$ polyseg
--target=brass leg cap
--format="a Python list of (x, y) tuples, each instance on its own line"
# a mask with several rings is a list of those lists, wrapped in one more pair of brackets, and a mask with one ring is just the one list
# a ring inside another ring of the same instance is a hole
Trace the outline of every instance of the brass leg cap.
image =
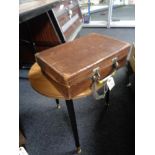
[(81, 153), (81, 148), (79, 147), (77, 147), (77, 149), (76, 153), (79, 154)]
[(62, 108), (61, 107), (58, 103), (57, 108), (58, 109)]
[(131, 87), (131, 85), (133, 84), (129, 83), (125, 86), (127, 87)]

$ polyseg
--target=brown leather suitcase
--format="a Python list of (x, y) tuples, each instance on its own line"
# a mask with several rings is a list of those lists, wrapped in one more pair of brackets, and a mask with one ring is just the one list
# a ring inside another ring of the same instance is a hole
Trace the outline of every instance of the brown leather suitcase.
[(36, 54), (36, 61), (40, 66), (43, 72), (62, 94), (66, 99), (71, 99), (88, 88), (92, 86), (92, 79), (94, 69), (98, 68), (101, 79), (113, 72), (114, 60), (118, 62), (120, 68), (125, 64), (127, 55), (130, 47), (130, 44), (110, 37), (98, 34), (93, 33), (75, 40), (55, 47)]

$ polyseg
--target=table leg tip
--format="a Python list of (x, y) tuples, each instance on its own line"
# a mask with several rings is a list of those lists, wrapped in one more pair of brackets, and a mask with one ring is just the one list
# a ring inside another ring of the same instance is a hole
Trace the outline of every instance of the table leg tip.
[(57, 109), (60, 109), (62, 107), (59, 105), (57, 105)]
[(81, 153), (81, 148), (79, 147), (77, 147), (76, 153), (79, 154)]
[(127, 87), (131, 87), (131, 85), (133, 84), (129, 83), (125, 86)]

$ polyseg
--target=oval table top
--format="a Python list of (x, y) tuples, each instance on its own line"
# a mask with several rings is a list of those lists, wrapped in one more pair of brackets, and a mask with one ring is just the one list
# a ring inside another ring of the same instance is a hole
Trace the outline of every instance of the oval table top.
[[(36, 62), (31, 68), (28, 74), (29, 80), (33, 89), (37, 91), (39, 93), (45, 96), (54, 98), (59, 99), (65, 99), (64, 97), (56, 88), (43, 74), (40, 67)], [(74, 97), (73, 99), (75, 99), (87, 96), (91, 94), (92, 92), (92, 91), (90, 88), (88, 89)]]

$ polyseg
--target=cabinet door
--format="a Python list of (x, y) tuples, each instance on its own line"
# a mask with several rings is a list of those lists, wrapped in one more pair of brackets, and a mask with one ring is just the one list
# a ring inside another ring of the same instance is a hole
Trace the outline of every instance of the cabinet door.
[(52, 9), (53, 12), (55, 17), (57, 20), (58, 24), (66, 42), (69, 41), (73, 40), (76, 36), (80, 30), (82, 26), (82, 15), (79, 6), (78, 2), (75, 0), (65, 0), (67, 1), (62, 1), (56, 4)]
[(43, 14), (25, 22), (20, 24), (19, 29), (19, 37), (20, 41), (19, 48), (19, 58), (20, 58), (19, 62), (21, 67), (26, 64), (32, 64), (35, 62), (35, 58), (34, 54), (37, 52), (40, 52), (44, 50), (58, 45), (62, 43), (62, 41), (55, 28), (55, 26), (50, 18), (47, 13), (45, 13)]
[(28, 23), (29, 23), (29, 27), (31, 32), (32, 39), (35, 44), (36, 48), (37, 53), (38, 52), (48, 48), (53, 47), (62, 43), (60, 38), (55, 28), (55, 24), (54, 26), (53, 23), (47, 13), (45, 13), (41, 15), (36, 17), (36, 18), (31, 19)]

